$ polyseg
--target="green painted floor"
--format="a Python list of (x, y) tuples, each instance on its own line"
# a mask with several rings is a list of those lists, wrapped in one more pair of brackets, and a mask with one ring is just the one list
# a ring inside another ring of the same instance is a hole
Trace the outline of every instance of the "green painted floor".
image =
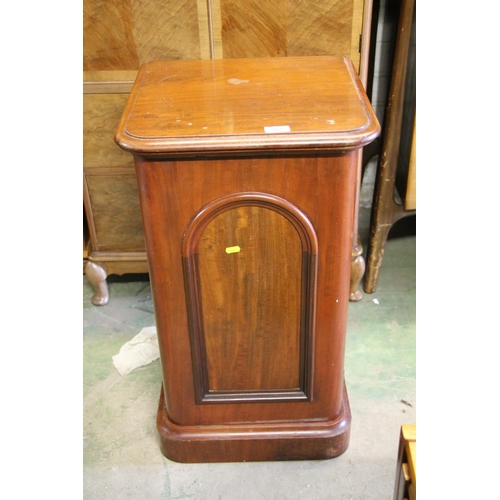
[[(345, 374), (352, 415), (350, 446), (344, 454), (332, 460), (285, 462), (210, 464), (180, 464), (167, 460), (159, 451), (155, 423), (161, 376), (159, 360), (122, 377), (112, 365), (112, 356), (144, 327), (154, 325), (149, 283), (145, 275), (108, 278), (111, 299), (107, 306), (95, 307), (89, 302), (94, 290), (83, 277), (83, 354), (84, 358), (83, 473), (84, 498), (89, 500), (162, 499), (238, 499), (388, 500), (392, 499), (400, 425), (416, 422), (416, 251), (415, 217), (401, 220), (394, 228), (386, 245), (384, 258), (376, 292), (349, 306)], [(360, 234), (366, 248), (370, 212), (369, 203), (363, 203), (360, 212)], [(362, 196), (370, 198), (365, 186)]]

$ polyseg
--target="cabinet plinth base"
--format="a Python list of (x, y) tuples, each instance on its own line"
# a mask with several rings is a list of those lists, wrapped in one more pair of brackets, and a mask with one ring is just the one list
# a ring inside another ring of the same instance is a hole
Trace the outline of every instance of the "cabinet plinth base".
[(161, 451), (168, 459), (183, 463), (233, 462), (262, 461), (299, 460), (331, 459), (345, 452), (349, 444), (351, 416), (347, 393), (344, 386), (342, 411), (337, 419), (330, 421), (305, 421), (270, 423), (254, 423), (219, 425), (179, 426), (170, 421), (165, 408), (163, 387), (161, 392), (157, 417), (157, 427), (159, 432)]

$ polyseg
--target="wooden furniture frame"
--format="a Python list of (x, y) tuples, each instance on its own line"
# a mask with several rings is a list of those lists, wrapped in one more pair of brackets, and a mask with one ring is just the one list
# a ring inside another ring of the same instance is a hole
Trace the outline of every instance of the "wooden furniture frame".
[(163, 453), (172, 460), (183, 462), (243, 461), (332, 458), (344, 452), (349, 442), (350, 415), (343, 370), (345, 335), (360, 150), (378, 135), (380, 127), (353, 65), (346, 57), (303, 57), (156, 62), (142, 66), (116, 133), (117, 144), (134, 155), (143, 219), (163, 374), (163, 387), (157, 421)]
[(394, 496), (394, 500), (416, 500), (417, 479), (416, 470), (416, 425), (410, 425), (406, 424), (401, 426), (400, 438), (399, 442), (395, 480)]
[[(84, 204), (89, 226), (90, 239), (85, 271), (96, 292), (92, 300), (95, 305), (105, 305), (110, 299), (105, 277), (110, 274), (141, 273), (148, 272), (138, 195), (132, 157), (114, 145), (113, 135), (140, 65), (153, 60), (188, 60), (257, 57), (284, 57), (339, 54), (350, 58), (366, 86), (370, 37), (372, 0), (320, 0), (312, 4), (304, 0), (295, 0), (234, 2), (229, 0), (200, 0), (136, 2), (132, 10), (116, 0), (84, 0)], [(353, 246), (350, 300), (359, 300), (362, 296), (359, 285), (365, 268), (361, 244), (357, 240)], [(354, 221), (354, 231), (357, 235), (357, 210)]]
[[(372, 208), (364, 290), (367, 294), (375, 291), (382, 262), (385, 245), (391, 227), (400, 219), (416, 214), (416, 153), (415, 70), (415, 0), (402, 0), (395, 42), (395, 46), (386, 114), (383, 122), (382, 141), (378, 160)], [(396, 200), (396, 192), (402, 197), (403, 201)]]

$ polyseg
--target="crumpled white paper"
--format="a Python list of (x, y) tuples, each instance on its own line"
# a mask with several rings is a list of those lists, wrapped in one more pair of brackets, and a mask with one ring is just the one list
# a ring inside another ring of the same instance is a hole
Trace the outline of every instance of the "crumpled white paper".
[(112, 357), (113, 363), (115, 367), (122, 376), (128, 374), (137, 368), (144, 366), (154, 361), (159, 358), (159, 350), (156, 326), (144, 327), (136, 336), (122, 346), (118, 354)]

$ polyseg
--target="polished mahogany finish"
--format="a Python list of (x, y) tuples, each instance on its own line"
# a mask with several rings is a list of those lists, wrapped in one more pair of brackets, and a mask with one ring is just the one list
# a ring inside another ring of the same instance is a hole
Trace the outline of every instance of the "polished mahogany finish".
[(138, 75), (116, 136), (118, 143), (127, 150), (141, 155), (150, 154), (185, 153), (222, 151), (226, 152), (280, 150), (342, 150), (362, 147), (372, 141), (378, 133), (378, 122), (370, 113), (370, 106), (353, 66), (347, 58), (331, 56), (318, 57), (219, 60), (213, 61), (179, 61), (157, 62), (144, 65)]
[(142, 66), (114, 139), (122, 148), (134, 153), (164, 379), (157, 420), (163, 454), (174, 461), (202, 462), (331, 458), (345, 451), (349, 442), (350, 413), (343, 373), (345, 337), (359, 150), (379, 134), (379, 126), (351, 62), (343, 57), (323, 57), (157, 62)]

